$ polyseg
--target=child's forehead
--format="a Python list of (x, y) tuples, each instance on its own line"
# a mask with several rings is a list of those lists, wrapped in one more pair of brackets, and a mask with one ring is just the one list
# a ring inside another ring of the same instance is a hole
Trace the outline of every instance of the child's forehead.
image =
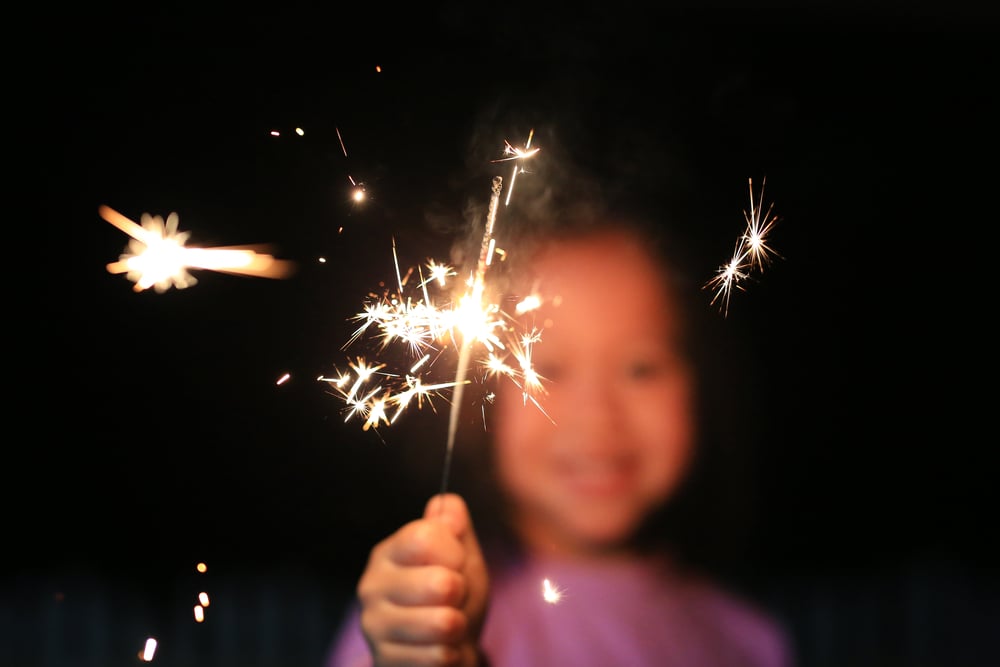
[(563, 245), (538, 259), (531, 292), (539, 305), (539, 313), (550, 316), (578, 319), (578, 315), (597, 325), (598, 319), (611, 317), (633, 321), (645, 321), (671, 319), (675, 316), (674, 302), (655, 261), (641, 248), (579, 242)]
[(534, 304), (535, 314), (551, 314), (553, 309), (562, 311), (564, 317), (574, 310), (589, 311), (591, 318), (599, 311), (617, 312), (620, 316), (644, 319), (655, 315), (651, 311), (669, 311), (668, 316), (673, 317), (675, 301), (664, 264), (643, 237), (627, 228), (589, 230), (581, 235), (553, 238), (535, 246), (533, 252), (512, 267), (510, 294), (519, 300), (518, 311), (530, 300)]
[(622, 232), (609, 231), (601, 234), (592, 234), (584, 237), (551, 242), (537, 255), (532, 266), (532, 273), (538, 283), (569, 284), (580, 282), (591, 284), (637, 281), (654, 281), (663, 274), (661, 268), (639, 239)]

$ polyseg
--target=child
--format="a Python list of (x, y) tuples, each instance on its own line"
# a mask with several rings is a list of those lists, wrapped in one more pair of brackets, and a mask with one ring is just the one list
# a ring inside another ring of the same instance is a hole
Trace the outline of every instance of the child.
[[(491, 464), (509, 531), (480, 540), (476, 528), (489, 525), (455, 492), (431, 497), (421, 518), (408, 523), (374, 546), (358, 585), (358, 608), (349, 615), (329, 656), (328, 667), (443, 665), (510, 667), (550, 666), (699, 666), (783, 667), (789, 664), (789, 648), (780, 626), (760, 610), (711, 581), (687, 571), (661, 543), (653, 521), (678, 494), (695, 458), (698, 435), (698, 370), (690, 351), (693, 341), (682, 304), (682, 275), (660, 257), (649, 229), (601, 214), (570, 229), (540, 231), (532, 245), (517, 246), (525, 262), (512, 274), (523, 279), (522, 292), (540, 295), (543, 306), (526, 317), (543, 332), (533, 351), (533, 364), (546, 383), (536, 407), (514, 383), (499, 382), (491, 419)], [(542, 594), (552, 589), (563, 595), (558, 601)]]

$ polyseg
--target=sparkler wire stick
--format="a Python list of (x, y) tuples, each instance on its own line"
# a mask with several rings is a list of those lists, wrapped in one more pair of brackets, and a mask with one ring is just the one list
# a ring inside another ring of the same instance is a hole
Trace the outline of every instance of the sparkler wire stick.
[[(447, 489), (462, 398), (465, 378), (471, 354), (472, 341), (469, 336), (463, 336), (460, 347), (452, 404), (449, 416), (449, 423), (445, 459), (440, 494), (444, 495)], [(492, 245), (492, 237), (502, 185), (502, 177), (494, 176), (492, 183), (492, 192), (487, 215), (486, 223), (470, 295), (476, 305), (481, 304), (486, 271), (490, 261), (490, 252)]]

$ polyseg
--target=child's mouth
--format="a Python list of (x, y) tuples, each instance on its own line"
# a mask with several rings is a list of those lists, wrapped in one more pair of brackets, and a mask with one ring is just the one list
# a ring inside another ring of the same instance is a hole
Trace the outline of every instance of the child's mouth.
[(589, 496), (605, 496), (617, 494), (627, 489), (632, 485), (634, 478), (634, 466), (624, 460), (612, 460), (608, 461), (595, 461), (577, 462), (561, 465), (559, 471), (561, 476), (565, 481), (577, 494)]

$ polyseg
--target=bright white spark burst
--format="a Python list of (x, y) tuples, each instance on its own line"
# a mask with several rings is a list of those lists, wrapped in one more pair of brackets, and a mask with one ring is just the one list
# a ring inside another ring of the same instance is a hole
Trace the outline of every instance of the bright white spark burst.
[(277, 278), (287, 277), (295, 266), (289, 261), (275, 259), (272, 255), (261, 252), (254, 246), (233, 246), (202, 248), (185, 246), (191, 232), (178, 231), (178, 215), (172, 212), (165, 221), (162, 217), (143, 213), (140, 225), (107, 206), (101, 206), (98, 211), (104, 219), (132, 237), (118, 261), (106, 265), (107, 270), (114, 274), (124, 273), (134, 283), (133, 290), (139, 292), (152, 287), (160, 294), (173, 287), (183, 289), (194, 285), (198, 282), (188, 269), (207, 269), (222, 272), (260, 277)]
[(723, 315), (727, 315), (731, 295), (733, 288), (744, 290), (741, 282), (749, 278), (753, 271), (762, 272), (775, 256), (780, 257), (768, 244), (768, 237), (779, 218), (772, 214), (773, 203), (768, 206), (765, 214), (763, 210), (763, 193), (766, 177), (762, 185), (758, 200), (754, 200), (752, 178), (748, 179), (750, 199), (750, 209), (744, 211), (746, 226), (744, 233), (737, 239), (732, 257), (729, 262), (721, 266), (715, 276), (705, 284), (704, 288), (714, 290), (711, 305), (718, 303)]
[[(494, 253), (501, 254), (494, 246), (491, 232), (496, 207), (492, 207), (492, 215), (484, 235), (479, 266), (465, 282), (465, 290), (456, 298), (450, 292), (449, 280), (458, 276), (456, 269), (431, 259), (423, 266), (401, 273), (395, 243), (393, 249), (396, 289), (388, 288), (381, 294), (371, 293), (362, 310), (350, 319), (360, 323), (342, 350), (367, 337), (380, 341), (378, 348), (382, 354), (393, 344), (401, 344), (406, 350), (407, 370), (391, 370), (387, 361), (370, 362), (363, 356), (356, 356), (345, 371), (337, 370), (333, 378), (321, 376), (347, 403), (345, 422), (355, 417), (362, 418), (364, 430), (394, 423), (407, 407), (416, 404), (421, 409), (425, 402), (433, 408), (433, 399), (452, 389), (458, 399), (461, 386), (472, 382), (464, 376), (460, 352), (475, 347), (482, 380), (504, 376), (521, 389), (526, 404), (529, 400), (540, 408), (535, 396), (544, 392), (543, 379), (531, 366), (531, 349), (542, 338), (537, 330), (525, 331), (495, 303), (486, 298), (484, 276)], [(460, 355), (459, 372), (449, 381), (426, 382), (424, 376), (448, 349)], [(528, 159), (540, 149), (529, 149), (530, 135), (525, 149), (515, 149), (507, 142), (503, 161)], [(533, 296), (518, 304), (517, 313), (521, 314), (537, 307), (541, 301)], [(499, 194), (499, 179), (495, 182), (494, 203)]]
[(544, 578), (542, 584), (542, 595), (545, 602), (554, 605), (561, 601), (564, 591), (553, 583), (548, 578)]
[[(361, 311), (350, 319), (361, 322), (343, 349), (366, 337), (377, 340), (379, 351), (383, 352), (393, 344), (399, 344), (406, 350), (407, 370), (391, 371), (387, 361), (370, 362), (360, 355), (348, 364), (348, 370), (318, 379), (328, 383), (347, 403), (345, 422), (356, 416), (364, 420), (363, 429), (392, 424), (412, 403), (422, 408), (425, 402), (433, 408), (433, 398), (443, 396), (442, 392), (472, 381), (465, 379), (426, 383), (422, 373), (429, 373), (435, 362), (449, 349), (457, 350), (461, 340), (468, 340), (481, 351), (479, 362), (484, 379), (499, 376), (509, 378), (523, 391), (526, 401), (543, 392), (542, 379), (531, 366), (531, 348), (541, 337), (537, 330), (523, 332), (498, 304), (478, 302), (467, 293), (455, 302), (448, 297), (449, 279), (457, 275), (454, 268), (431, 259), (417, 274), (417, 283), (407, 292), (415, 273), (413, 269), (401, 276), (394, 246), (397, 289), (371, 295)], [(433, 295), (444, 293), (440, 304)]]

